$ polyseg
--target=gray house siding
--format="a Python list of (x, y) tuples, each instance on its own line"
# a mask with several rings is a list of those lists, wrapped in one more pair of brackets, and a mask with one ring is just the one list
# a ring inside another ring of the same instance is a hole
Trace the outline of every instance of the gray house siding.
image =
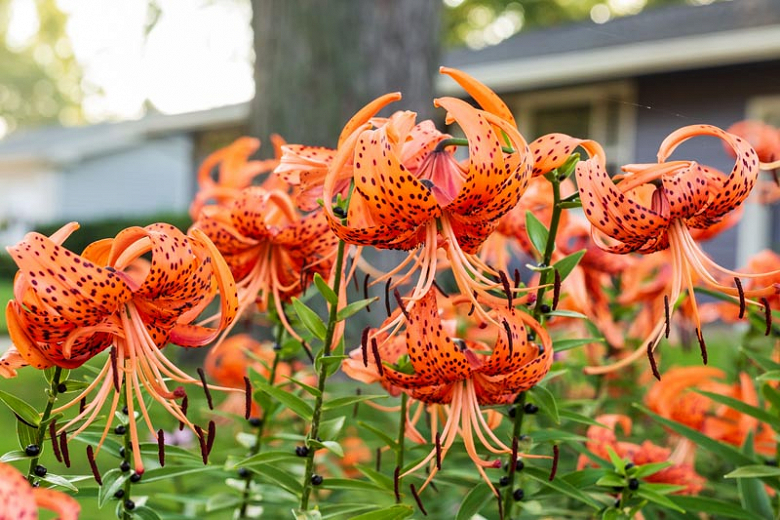
[(56, 220), (75, 220), (84, 221), (100, 219), (107, 216), (128, 217), (158, 213), (185, 212), (189, 204), (194, 182), (193, 149), (192, 138), (184, 133), (158, 137), (134, 144), (124, 150), (103, 155), (97, 155), (72, 165), (68, 165), (57, 179), (57, 192), (60, 203)]

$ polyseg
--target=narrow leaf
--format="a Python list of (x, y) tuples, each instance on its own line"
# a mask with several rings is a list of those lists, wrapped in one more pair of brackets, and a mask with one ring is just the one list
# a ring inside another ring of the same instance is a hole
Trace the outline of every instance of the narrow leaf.
[(530, 211), (526, 211), (526, 230), (530, 241), (540, 256), (544, 254), (548, 238), (549, 232), (543, 223)]
[(276, 387), (267, 384), (261, 381), (257, 381), (256, 384), (258, 390), (269, 395), (278, 401), (308, 422), (312, 422), (313, 408), (301, 398), (293, 394)]
[(493, 496), (492, 492), (488, 486), (484, 483), (481, 483), (472, 488), (470, 492), (465, 496), (459, 507), (458, 513), (455, 520), (469, 520), (479, 513), (479, 512), (490, 500)]
[(5, 391), (0, 391), (0, 399), (19, 419), (32, 426), (37, 427), (40, 423), (40, 417), (36, 409), (25, 401)]
[(324, 341), (326, 334), (326, 327), (324, 323), (316, 313), (297, 298), (292, 298), (293, 307), (301, 322), (315, 337), (323, 341)]
[(565, 257), (552, 265), (558, 272), (562, 281), (566, 279), (566, 278), (576, 266), (584, 255), (587, 250), (583, 249)]
[(351, 303), (346, 306), (338, 311), (337, 314), (336, 320), (340, 322), (352, 316), (374, 302), (378, 300), (378, 297), (374, 297), (367, 299), (362, 299)]
[(313, 278), (315, 286), (329, 304), (334, 305), (338, 305), (338, 296), (322, 277), (319, 273), (315, 273)]
[(560, 424), (560, 418), (558, 413), (558, 409), (555, 398), (550, 391), (540, 385), (536, 385), (529, 390), (529, 394), (533, 397), (541, 412), (551, 418), (556, 424)]

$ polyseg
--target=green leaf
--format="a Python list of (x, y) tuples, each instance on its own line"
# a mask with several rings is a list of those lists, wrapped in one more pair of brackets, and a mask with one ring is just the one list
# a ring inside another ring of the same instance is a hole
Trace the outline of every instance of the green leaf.
[(691, 496), (676, 495), (668, 497), (670, 500), (686, 511), (696, 511), (707, 515), (720, 516), (742, 520), (765, 520), (751, 512), (744, 509), (739, 505), (714, 498), (699, 496)]
[(609, 457), (610, 461), (614, 467), (615, 471), (623, 476), (625, 473), (625, 469), (626, 461), (617, 454), (611, 446), (607, 445), (605, 447)]
[(541, 412), (551, 418), (556, 424), (560, 424), (560, 418), (558, 413), (558, 409), (555, 398), (552, 393), (541, 385), (536, 385), (529, 390), (529, 393), (535, 401)]
[(636, 478), (642, 478), (656, 473), (672, 465), (672, 462), (660, 462), (656, 463), (651, 463), (635, 466), (628, 471), (628, 474)]
[(604, 425), (591, 418), (584, 415), (568, 410), (562, 409), (558, 411), (561, 418), (570, 420), (575, 422), (592, 426), (599, 426), (603, 427)]
[(696, 392), (709, 398), (716, 402), (723, 404), (735, 410), (758, 419), (763, 422), (770, 424), (774, 430), (780, 429), (780, 418), (760, 408), (748, 404), (740, 400), (728, 396), (702, 390), (695, 390)]
[(541, 257), (545, 251), (549, 233), (545, 225), (530, 211), (526, 211), (526, 231), (532, 244)]
[(568, 496), (586, 504), (597, 510), (601, 509), (602, 505), (587, 494), (562, 479), (557, 478), (549, 482), (549, 474), (538, 468), (526, 466), (523, 471), (524, 475), (538, 482), (547, 487), (564, 495)]
[(385, 489), (390, 490), (394, 490), (394, 482), (392, 478), (377, 471), (370, 467), (361, 465), (357, 465), (354, 467), (373, 482), (379, 486)]
[(363, 309), (368, 306), (372, 303), (378, 300), (378, 297), (371, 297), (373, 298), (359, 300), (351, 303), (346, 306), (338, 311), (336, 319), (338, 323), (352, 316)]
[(780, 410), (780, 392), (767, 383), (766, 383), (761, 386), (761, 393), (764, 398), (770, 403), (775, 410)]
[(638, 404), (634, 404), (635, 407), (661, 424), (674, 431), (680, 435), (689, 439), (702, 448), (712, 453), (722, 459), (736, 466), (750, 465), (756, 462), (753, 458), (747, 456), (731, 446), (714, 440), (698, 431), (676, 422), (672, 421), (654, 413), (648, 409)]
[(565, 280), (566, 278), (577, 265), (586, 252), (587, 250), (583, 249), (565, 257), (553, 264), (553, 268), (559, 273), (561, 281)]
[[(37, 443), (37, 435), (38, 429), (30, 426), (22, 421), (16, 421), (16, 427), (17, 437), (20, 448), (24, 449), (29, 445)], [(43, 444), (40, 448), (42, 453), (44, 449)]]
[(103, 474), (102, 477), (103, 484), (98, 489), (98, 507), (102, 508), (109, 500), (113, 498), (115, 493), (122, 488), (126, 480), (130, 477), (131, 473), (129, 472), (122, 472), (119, 468), (114, 468)]
[(256, 466), (278, 462), (284, 460), (288, 460), (297, 459), (298, 457), (292, 450), (284, 451), (278, 450), (280, 451), (267, 451), (259, 453), (244, 459), (234, 465), (240, 467), (245, 467), (249, 468)]
[(314, 397), (317, 397), (321, 395), (321, 391), (317, 388), (304, 383), (296, 379), (291, 377), (285, 376), (286, 379), (301, 387)]
[(329, 419), (321, 422), (319, 429), (319, 436), (324, 439), (336, 439), (343, 428), (346, 417), (344, 416), (340, 416), (335, 418)]
[(353, 479), (341, 478), (326, 478), (321, 487), (330, 489), (358, 490), (375, 492), (380, 491), (384, 493), (391, 491), (373, 482)]
[(357, 403), (369, 400), (382, 399), (389, 397), (386, 395), (357, 395), (347, 396), (325, 400), (322, 409), (325, 410), (331, 410), (346, 406), (350, 406)]
[(249, 468), (254, 472), (269, 479), (288, 492), (297, 497), (300, 496), (302, 489), (301, 485), (297, 477), (278, 467), (271, 465), (261, 465)]
[(317, 289), (322, 295), (327, 302), (332, 305), (338, 305), (338, 296), (322, 277), (319, 273), (315, 273), (313, 279), (315, 285)]
[(724, 478), (750, 478), (773, 477), (780, 476), (780, 467), (763, 465), (756, 465), (743, 466), (732, 471), (724, 476)]
[(396, 505), (385, 508), (365, 513), (351, 518), (350, 520), (402, 520), (411, 516), (412, 516), (414, 510), (411, 506), (403, 505)]
[(262, 381), (257, 381), (256, 386), (258, 390), (269, 395), (291, 410), (306, 421), (311, 422), (313, 414), (313, 409), (309, 404), (299, 397), (293, 394), (276, 387), (270, 385)]
[(493, 494), (489, 487), (484, 483), (481, 483), (472, 488), (470, 492), (465, 496), (459, 507), (458, 513), (455, 520), (469, 520), (477, 514), (490, 500), (493, 496)]
[(297, 298), (292, 298), (293, 307), (302, 324), (317, 338), (324, 342), (326, 333), (326, 327), (324, 323), (316, 313)]
[(26, 459), (30, 459), (31, 457), (27, 455), (25, 451), (21, 450), (13, 450), (15, 451), (10, 451), (6, 453), (0, 457), (0, 462), (6, 463), (9, 462)]
[(395, 451), (397, 449), (398, 445), (395, 439), (386, 433), (381, 429), (369, 424), (362, 421), (358, 421), (358, 426), (367, 429), (378, 437), (388, 446)]
[(579, 339), (571, 339), (555, 340), (553, 346), (554, 352), (558, 353), (575, 348), (586, 345), (594, 343), (604, 343), (606, 339), (602, 338), (583, 338)]
[[(756, 478), (738, 478), (737, 485), (740, 501), (744, 509), (771, 520), (774, 516), (771, 504), (764, 483)], [(751, 431), (744, 442), (743, 450), (747, 456), (753, 456), (753, 435)]]
[(222, 468), (218, 466), (199, 465), (197, 466), (176, 466), (162, 467), (146, 470), (139, 484), (148, 484), (153, 482), (169, 480), (175, 477), (179, 477), (187, 475), (214, 472), (223, 472)]
[(90, 383), (86, 381), (83, 381), (70, 379), (62, 382), (61, 384), (64, 385), (65, 390), (58, 393), (68, 393), (79, 392), (83, 390), (88, 387)]
[(611, 471), (606, 474), (597, 480), (596, 485), (604, 487), (618, 487), (622, 488), (626, 486), (626, 479), (622, 476), (613, 471)]
[(162, 520), (160, 516), (153, 510), (145, 506), (140, 506), (133, 509), (133, 518), (138, 518), (142, 520)]
[(650, 502), (657, 504), (663, 507), (678, 511), (685, 514), (685, 510), (675, 503), (668, 497), (653, 490), (646, 484), (642, 484), (635, 492), (636, 495), (649, 501)]
[(320, 448), (324, 448), (332, 452), (339, 457), (343, 457), (344, 455), (343, 449), (339, 443), (335, 441), (319, 441), (312, 439), (308, 442), (310, 447)]
[(35, 408), (23, 400), (5, 391), (0, 391), (0, 400), (16, 415), (18, 419), (26, 423), (31, 426), (36, 427), (40, 424), (40, 417)]
[(762, 381), (776, 381), (780, 380), (780, 370), (773, 370), (760, 375), (755, 380)]
[(59, 475), (50, 473), (49, 473), (39, 478), (43, 481), (56, 486), (62, 487), (71, 491), (75, 493), (78, 492), (78, 488), (71, 483), (70, 481)]

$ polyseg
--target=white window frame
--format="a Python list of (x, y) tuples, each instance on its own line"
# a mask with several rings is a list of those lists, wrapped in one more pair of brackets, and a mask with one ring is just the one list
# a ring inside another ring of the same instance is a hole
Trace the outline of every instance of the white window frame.
[[(536, 110), (579, 104), (590, 104), (592, 111), (587, 136), (574, 136), (593, 139), (604, 145), (605, 152), (610, 163), (623, 164), (634, 162), (636, 131), (636, 90), (634, 82), (626, 80), (602, 83), (578, 87), (563, 88), (516, 94), (510, 98), (511, 108), (518, 122), (519, 131), (530, 138), (530, 131), (533, 125), (533, 115)], [(608, 102), (616, 100), (620, 102), (618, 115), (617, 142), (606, 146), (607, 129), (606, 125)]]
[[(771, 246), (772, 209), (768, 206), (757, 203), (757, 190), (754, 190), (746, 201), (743, 216), (738, 226), (737, 241), (737, 266), (744, 267), (747, 263), (750, 257)], [(750, 98), (746, 104), (745, 118), (749, 120), (758, 120), (763, 121), (767, 120), (769, 114), (780, 114), (780, 95), (773, 95), (769, 96), (759, 96)]]

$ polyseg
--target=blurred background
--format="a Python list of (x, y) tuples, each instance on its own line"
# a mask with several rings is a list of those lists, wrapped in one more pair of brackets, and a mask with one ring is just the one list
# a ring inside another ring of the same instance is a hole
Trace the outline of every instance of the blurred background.
[[(456, 83), (435, 73), (441, 64), (463, 69), (501, 94), (516, 115), (522, 132), (529, 140), (552, 131), (596, 139), (605, 146), (612, 173), (625, 163), (654, 161), (656, 149), (666, 135), (680, 126), (702, 122), (725, 127), (746, 117), (780, 125), (780, 0), (167, 0), (0, 0), (0, 245), (15, 243), (31, 228), (49, 233), (66, 221), (79, 220), (83, 229), (67, 242), (77, 252), (94, 239), (111, 236), (123, 227), (165, 220), (185, 228), (189, 225), (185, 212), (194, 193), (196, 167), (209, 152), (248, 132), (266, 142), (273, 131), (291, 142), (333, 146), (343, 124), (362, 104), (387, 91), (402, 90), (405, 100), (395, 105), (440, 119), (430, 100), (437, 95), (463, 95)], [(780, 214), (776, 208), (748, 205), (742, 224), (706, 246), (722, 265), (740, 265), (753, 252), (780, 243)], [(700, 139), (685, 149), (727, 172), (733, 164), (716, 140)], [(15, 266), (4, 252), (0, 256), (0, 301), (8, 300)], [(271, 146), (262, 146), (261, 156), (272, 155)]]

